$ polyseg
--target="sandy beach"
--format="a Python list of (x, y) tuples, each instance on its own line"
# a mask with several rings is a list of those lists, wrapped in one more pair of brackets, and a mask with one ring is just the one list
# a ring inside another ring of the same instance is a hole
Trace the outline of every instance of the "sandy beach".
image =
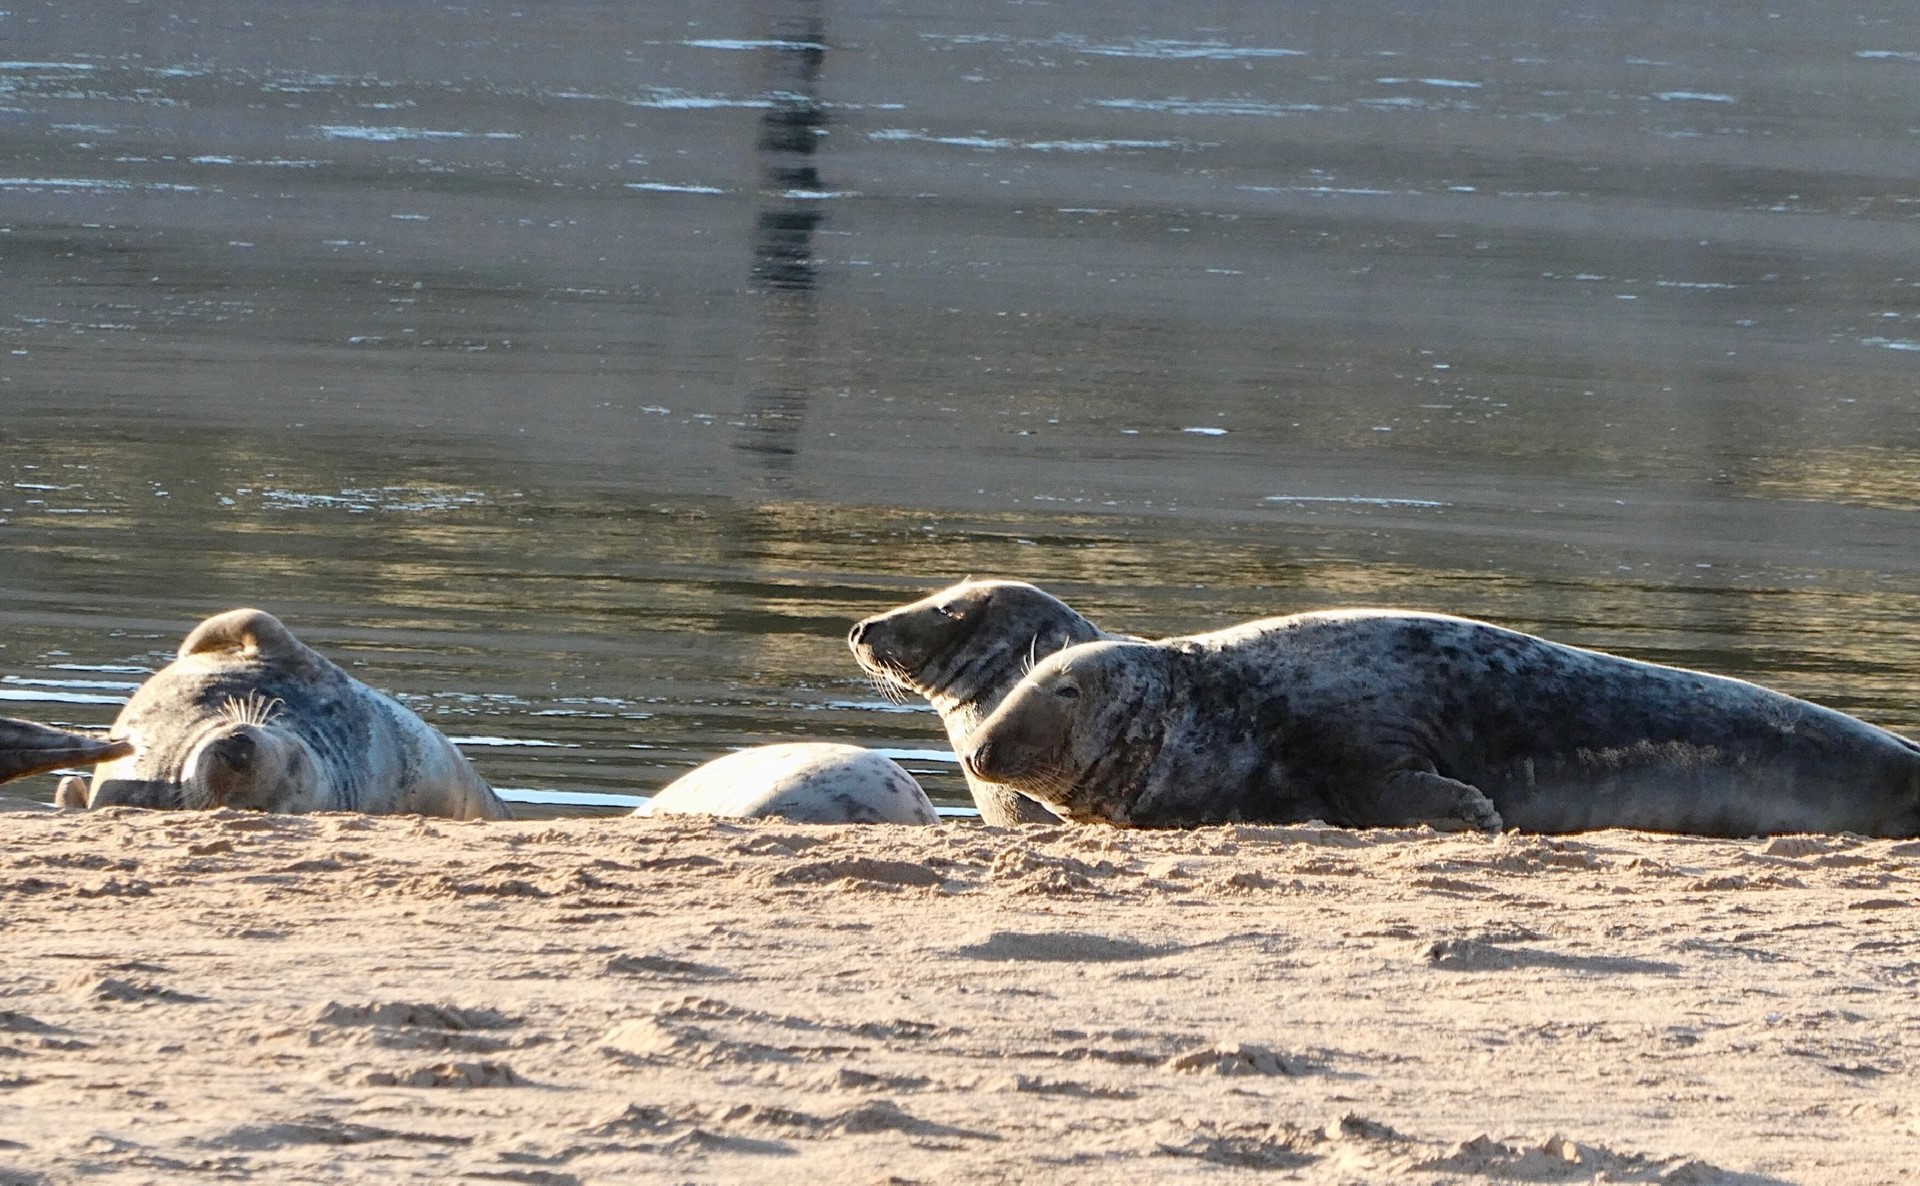
[(1863, 1184), (1920, 1178), (1920, 1112), (1912, 1101), (1920, 938), (1911, 930), (1920, 843), (1821, 837), (1719, 841), (1615, 832), (1555, 838), (1240, 826), (1176, 834), (970, 826), (841, 828), (680, 818), (462, 824), (406, 818), (9, 811), (0, 827), (0, 1182), (354, 1181), (673, 1182), (1546, 1181)]

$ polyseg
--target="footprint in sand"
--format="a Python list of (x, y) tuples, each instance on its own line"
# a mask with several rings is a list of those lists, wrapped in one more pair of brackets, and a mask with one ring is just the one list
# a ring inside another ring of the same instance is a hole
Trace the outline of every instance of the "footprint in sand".
[(1223, 1043), (1202, 1049), (1190, 1051), (1170, 1058), (1164, 1065), (1167, 1069), (1181, 1072), (1227, 1076), (1246, 1075), (1300, 1076), (1324, 1069), (1320, 1064), (1298, 1055), (1285, 1054), (1260, 1046), (1241, 1043)]
[(938, 887), (946, 880), (941, 873), (926, 865), (914, 862), (863, 857), (852, 857), (835, 860), (803, 863), (775, 872), (766, 879), (768, 884), (774, 886), (812, 885), (840, 882), (852, 883), (851, 888), (874, 887)]
[(605, 966), (605, 972), (610, 975), (639, 976), (673, 980), (715, 981), (735, 978), (730, 969), (657, 955), (639, 956), (624, 954), (610, 959)]
[(471, 1009), (446, 1005), (399, 1001), (353, 1005), (331, 1002), (319, 1008), (313, 1024), (364, 1033), (364, 1037), (355, 1039), (384, 1049), (449, 1051), (472, 1054), (491, 1054), (515, 1045), (514, 1040), (489, 1032), (517, 1028), (521, 1022), (489, 1009)]
[(1081, 962), (1115, 962), (1145, 960), (1176, 954), (1185, 949), (1177, 946), (1154, 946), (1126, 939), (1085, 932), (1041, 932), (994, 931), (984, 938), (954, 949), (951, 953), (961, 958), (992, 961)]
[(1074, 1080), (1052, 1080), (1026, 1075), (1014, 1075), (1004, 1082), (1002, 1089), (1011, 1092), (1083, 1099), (1131, 1100), (1138, 1098), (1138, 1093), (1130, 1089), (1102, 1087)]
[(349, 1122), (323, 1115), (314, 1115), (260, 1125), (244, 1126), (195, 1142), (208, 1148), (253, 1152), (311, 1145), (331, 1147), (356, 1145), (384, 1141), (400, 1141), (452, 1146), (472, 1145), (473, 1137), (405, 1131)]
[(71, 995), (100, 1004), (149, 1002), (168, 1003), (192, 1003), (206, 1000), (207, 998), (172, 990), (148, 980), (129, 980), (89, 973), (83, 973), (64, 982), (61, 988)]
[(409, 1072), (370, 1072), (361, 1080), (365, 1086), (437, 1088), (482, 1088), (527, 1086), (530, 1082), (505, 1064), (490, 1062), (451, 1062), (422, 1067)]
[(337, 1026), (380, 1026), (425, 1028), (452, 1031), (510, 1028), (519, 1025), (517, 1021), (490, 1009), (469, 1009), (452, 1006), (398, 1001), (353, 1005), (331, 1002), (322, 1006), (314, 1020), (318, 1023)]
[(1423, 945), (1418, 957), (1431, 967), (1463, 972), (1507, 971), (1527, 968), (1607, 974), (1676, 975), (1680, 969), (1678, 964), (1630, 957), (1572, 955), (1522, 947), (1506, 947), (1488, 939), (1450, 938)]
[(1396, 1180), (1413, 1174), (1441, 1174), (1449, 1180), (1528, 1181), (1594, 1181), (1654, 1183), (1678, 1186), (1784, 1186), (1775, 1179), (1726, 1171), (1688, 1158), (1619, 1153), (1604, 1146), (1584, 1144), (1556, 1135), (1541, 1142), (1497, 1141), (1484, 1135), (1450, 1146), (1411, 1137), (1370, 1119), (1348, 1114), (1316, 1130), (1287, 1124), (1184, 1122), (1164, 1126), (1149, 1148), (1158, 1156), (1191, 1158), (1216, 1164), (1249, 1169), (1303, 1169), (1326, 1161), (1337, 1167), (1340, 1180)]
[(0, 1010), (0, 1032), (9, 1033), (22, 1033), (40, 1035), (54, 1035), (69, 1032), (63, 1028), (43, 1022), (27, 1014), (12, 1011)]

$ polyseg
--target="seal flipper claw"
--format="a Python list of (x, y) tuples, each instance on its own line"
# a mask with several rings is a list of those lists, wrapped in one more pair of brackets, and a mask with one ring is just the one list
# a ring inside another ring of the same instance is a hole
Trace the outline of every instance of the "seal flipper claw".
[(1498, 833), (1505, 826), (1498, 810), (1485, 794), (1472, 785), (1428, 771), (1399, 770), (1385, 777), (1358, 821), (1362, 826), (1416, 826), (1424, 823), (1442, 831), (1475, 830)]

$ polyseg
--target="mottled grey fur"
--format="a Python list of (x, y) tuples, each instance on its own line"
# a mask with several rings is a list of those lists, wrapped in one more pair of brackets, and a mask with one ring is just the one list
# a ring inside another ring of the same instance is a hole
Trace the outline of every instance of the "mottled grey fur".
[(794, 742), (755, 747), (726, 755), (697, 767), (661, 790), (636, 815), (702, 814), (734, 817), (777, 818), (806, 823), (888, 823), (918, 825), (938, 824), (939, 816), (917, 780), (894, 760), (874, 751), (843, 743)]
[(507, 809), (447, 738), (402, 704), (355, 679), (299, 640), (270, 613), (242, 608), (208, 619), (189, 634), (173, 663), (143, 683), (113, 724), (112, 736), (133, 742), (134, 753), (96, 766), (87, 806), (126, 805), (170, 809), (233, 807), (279, 812), (348, 811), (497, 819), (511, 818)]
[(1143, 826), (1180, 826), (1232, 820), (1295, 821), (1316, 818), (1355, 827), (1414, 825), (1564, 832), (1613, 827), (1719, 836), (1805, 831), (1849, 831), (1878, 836), (1920, 835), (1920, 744), (1837, 712), (1747, 682), (1575, 648), (1476, 621), (1430, 614), (1353, 609), (1269, 619), (1227, 630), (1151, 643), (1098, 643), (1071, 648), (1038, 665), (976, 731), (967, 762), (977, 775), (1013, 785), (1071, 819)]
[[(906, 691), (926, 698), (939, 713), (956, 754), (965, 754), (972, 731), (996, 707), (1033, 663), (1069, 645), (1124, 636), (1107, 634), (1058, 599), (1025, 582), (969, 580), (907, 605), (863, 620), (852, 628), (848, 641), (857, 661), (884, 692)], [(1000, 825), (1034, 822), (1058, 823), (1058, 818), (1036, 802), (1009, 788), (967, 773), (969, 788), (985, 822)]]

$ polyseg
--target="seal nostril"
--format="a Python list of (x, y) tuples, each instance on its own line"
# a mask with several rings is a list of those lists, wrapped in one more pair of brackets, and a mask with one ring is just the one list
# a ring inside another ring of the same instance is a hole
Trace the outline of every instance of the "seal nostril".
[(869, 623), (862, 621), (854, 625), (849, 632), (848, 639), (850, 645), (858, 646), (863, 642)]
[(969, 772), (979, 776), (991, 758), (993, 746), (992, 741), (983, 741), (972, 747), (962, 763)]
[(252, 766), (257, 750), (255, 741), (247, 735), (239, 734), (222, 740), (213, 747), (213, 755), (221, 764), (234, 771), (244, 771)]

